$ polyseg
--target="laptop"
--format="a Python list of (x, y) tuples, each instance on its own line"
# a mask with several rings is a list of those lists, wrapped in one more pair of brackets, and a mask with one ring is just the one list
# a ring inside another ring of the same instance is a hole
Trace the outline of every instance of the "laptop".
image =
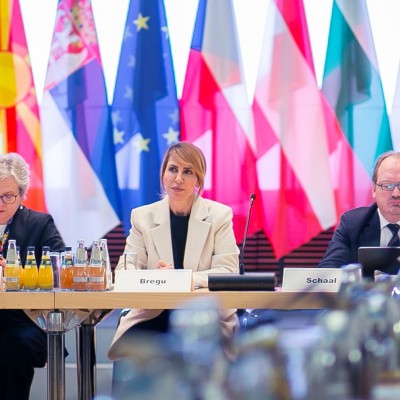
[(396, 275), (400, 267), (400, 262), (398, 259), (400, 256), (400, 247), (359, 247), (358, 252), (358, 262), (363, 265), (363, 275), (366, 277), (374, 277), (374, 271), (378, 270), (391, 275)]

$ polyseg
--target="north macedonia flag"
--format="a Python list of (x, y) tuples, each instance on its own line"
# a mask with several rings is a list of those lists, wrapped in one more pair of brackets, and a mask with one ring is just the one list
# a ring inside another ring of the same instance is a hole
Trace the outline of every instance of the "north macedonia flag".
[(0, 136), (2, 153), (16, 152), (23, 156), (31, 168), (31, 182), (27, 198), (23, 203), (28, 207), (41, 211), (46, 211), (43, 187), (42, 154), (39, 111), (23, 23), (21, 12), (18, 0), (0, 0)]

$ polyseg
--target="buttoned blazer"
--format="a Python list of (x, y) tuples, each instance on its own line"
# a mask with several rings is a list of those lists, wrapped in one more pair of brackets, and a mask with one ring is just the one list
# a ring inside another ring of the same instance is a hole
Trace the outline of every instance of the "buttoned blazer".
[[(380, 246), (380, 238), (381, 232), (380, 221), (376, 202), (368, 207), (359, 207), (344, 213), (341, 217), (339, 225), (335, 231), (324, 256), (319, 264), (319, 267), (337, 268), (352, 263), (358, 263), (358, 248), (364, 246), (370, 247), (373, 246)], [(383, 272), (390, 273), (397, 273), (398, 267), (393, 265), (386, 268)]]
[[(184, 257), (184, 269), (191, 269), (193, 273), (193, 282), (195, 287), (208, 287), (208, 273), (221, 273), (238, 272), (238, 261), (239, 250), (236, 243), (232, 227), (232, 211), (230, 207), (198, 196), (193, 204), (188, 225), (188, 231)], [(137, 268), (144, 269), (155, 269), (159, 259), (173, 264), (173, 257), (170, 224), (170, 211), (168, 195), (160, 201), (134, 209), (131, 214), (131, 229), (126, 242), (125, 251), (130, 252), (136, 252), (138, 256)], [(157, 317), (163, 310), (146, 310), (132, 309), (120, 322), (108, 353), (111, 360), (119, 357), (120, 353), (116, 348), (116, 344), (124, 333), (133, 325)], [(231, 337), (237, 326), (236, 310), (220, 310), (222, 329), (225, 338)], [(117, 269), (123, 267), (123, 256), (118, 262)]]

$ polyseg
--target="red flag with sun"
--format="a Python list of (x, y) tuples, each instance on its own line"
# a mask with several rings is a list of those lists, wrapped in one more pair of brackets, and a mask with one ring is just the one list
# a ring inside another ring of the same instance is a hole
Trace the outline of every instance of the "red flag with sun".
[(0, 5), (0, 121), (1, 153), (16, 152), (23, 156), (30, 166), (31, 172), (31, 181), (28, 196), (24, 203), (28, 207), (41, 211), (46, 211), (43, 188), (42, 156), (39, 111), (27, 45), (20, 8), (18, 0), (1, 0)]

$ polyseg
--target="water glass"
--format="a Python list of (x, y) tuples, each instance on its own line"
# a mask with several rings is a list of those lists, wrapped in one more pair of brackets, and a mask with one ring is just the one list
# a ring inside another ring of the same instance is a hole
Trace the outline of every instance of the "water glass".
[(50, 252), (49, 255), (50, 255), (50, 259), (53, 271), (54, 279), (54, 287), (60, 287), (60, 253), (58, 252)]
[(123, 265), (123, 269), (128, 270), (133, 270), (137, 269), (137, 253), (135, 252), (129, 252), (125, 251), (123, 255), (124, 264)]

